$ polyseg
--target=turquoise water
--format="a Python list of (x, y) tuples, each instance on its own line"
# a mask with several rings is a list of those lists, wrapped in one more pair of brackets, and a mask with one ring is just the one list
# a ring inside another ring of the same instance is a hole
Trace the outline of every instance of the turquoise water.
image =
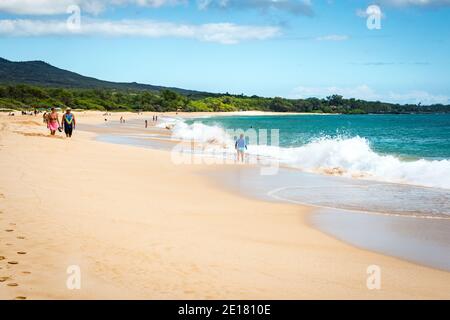
[[(414, 185), (418, 186), (450, 189), (450, 114), (428, 114), (424, 115), (300, 115), (278, 116), (235, 116), (202, 118), (186, 120), (178, 119), (173, 122), (173, 138), (198, 141), (209, 146), (221, 147), (232, 155), (234, 151), (234, 140), (237, 133), (229, 130), (253, 131), (253, 140), (261, 129), (279, 129), (279, 142), (274, 145), (271, 138), (267, 143), (249, 140), (248, 154), (259, 159), (275, 160), (281, 165), (298, 169), (308, 172), (338, 175), (345, 177)], [(272, 132), (268, 131), (268, 137)]]
[(280, 129), (280, 147), (297, 147), (305, 145), (319, 138), (327, 137), (332, 138), (349, 138), (358, 136), (367, 139), (373, 151), (382, 154), (391, 154), (410, 159), (450, 159), (450, 114), (428, 114), (426, 115), (362, 115), (358, 116), (338, 115), (320, 116), (312, 115), (276, 116), (253, 116), (217, 117), (194, 120), (210, 126), (217, 125), (227, 129), (246, 129), (250, 128), (259, 129)]

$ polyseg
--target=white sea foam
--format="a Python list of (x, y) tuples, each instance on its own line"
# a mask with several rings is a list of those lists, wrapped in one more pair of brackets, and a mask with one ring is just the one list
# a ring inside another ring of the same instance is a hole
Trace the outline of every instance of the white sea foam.
[[(406, 161), (392, 155), (382, 155), (373, 151), (368, 140), (361, 137), (352, 137), (350, 138), (319, 138), (303, 146), (290, 148), (262, 145), (250, 145), (248, 153), (255, 156), (277, 159), (280, 163), (306, 171), (340, 175), (348, 177), (409, 184), (450, 189), (450, 160), (428, 160), (424, 159), (412, 161)], [(164, 127), (171, 125), (173, 138), (183, 140), (191, 140), (205, 144), (210, 144), (224, 149), (233, 152), (234, 148), (234, 139), (220, 126), (209, 126), (198, 122), (188, 124), (181, 120), (172, 118), (163, 120), (165, 121), (159, 126)]]

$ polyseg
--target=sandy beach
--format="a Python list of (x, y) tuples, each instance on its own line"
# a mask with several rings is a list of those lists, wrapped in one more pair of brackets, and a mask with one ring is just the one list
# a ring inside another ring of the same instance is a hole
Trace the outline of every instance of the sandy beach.
[[(328, 236), (309, 225), (308, 218), (315, 210), (306, 206), (259, 201), (229, 191), (207, 177), (210, 170), (227, 170), (222, 166), (174, 165), (169, 152), (136, 147), (103, 143), (95, 140), (92, 132), (76, 131), (73, 138), (50, 137), (40, 117), (26, 116), (9, 117), (1, 113), (0, 118), (0, 299), (268, 299), (450, 299), (450, 273), (433, 269), (353, 247)], [(374, 264), (381, 268), (381, 290), (367, 289), (367, 268)], [(69, 266), (79, 266), (81, 273), (81, 290), (69, 290), (66, 285)], [(95, 125), (103, 123), (105, 117), (99, 112), (77, 114), (79, 124)], [(108, 116), (109, 121), (118, 121), (121, 115), (131, 119), (138, 115), (125, 113)]]

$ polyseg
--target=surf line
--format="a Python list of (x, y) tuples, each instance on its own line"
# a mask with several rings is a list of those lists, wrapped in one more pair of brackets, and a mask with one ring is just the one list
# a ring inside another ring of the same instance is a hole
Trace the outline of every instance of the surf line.
[[(276, 194), (285, 190), (299, 188), (297, 189), (304, 188), (308, 188), (304, 186), (291, 186), (289, 187), (283, 187), (272, 190), (267, 192), (267, 196), (271, 197), (276, 200), (300, 205), (311, 206), (315, 208), (327, 209), (331, 209), (343, 211), (346, 211), (350, 213), (355, 213), (377, 215), (406, 218), (423, 219), (448, 220), (450, 220), (450, 217), (435, 216), (427, 215), (417, 215), (388, 213), (369, 211), (351, 209), (347, 209), (322, 205), (313, 204), (296, 200), (287, 199), (282, 197)], [(356, 186), (354, 185), (342, 185), (349, 187)], [(315, 188), (320, 188), (319, 186)]]

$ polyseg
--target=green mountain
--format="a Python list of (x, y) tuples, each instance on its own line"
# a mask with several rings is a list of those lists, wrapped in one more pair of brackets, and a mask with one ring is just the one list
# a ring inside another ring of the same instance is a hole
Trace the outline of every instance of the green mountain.
[(17, 84), (25, 84), (37, 86), (49, 87), (91, 89), (108, 89), (127, 90), (148, 91), (157, 92), (166, 89), (176, 92), (183, 95), (206, 96), (211, 96), (208, 93), (190, 90), (135, 83), (120, 83), (105, 81), (90, 77), (83, 76), (79, 74), (55, 67), (45, 62), (41, 61), (13, 62), (0, 57), (0, 84), (8, 85)]
[(42, 61), (20, 62), (13, 62), (0, 58), (0, 108), (13, 109), (47, 108), (53, 106), (62, 108), (69, 107), (80, 109), (118, 111), (134, 111), (138, 110), (162, 112), (167, 111), (179, 111), (195, 112), (254, 110), (284, 112), (329, 113), (347, 114), (384, 113), (450, 113), (450, 105), (437, 104), (426, 106), (419, 104), (396, 104), (377, 101), (366, 101), (352, 98), (347, 99), (339, 95), (332, 95), (324, 99), (315, 98), (299, 99), (288, 99), (279, 97), (269, 98), (242, 95), (218, 94), (134, 83), (119, 83), (104, 81), (84, 76), (54, 67)]

